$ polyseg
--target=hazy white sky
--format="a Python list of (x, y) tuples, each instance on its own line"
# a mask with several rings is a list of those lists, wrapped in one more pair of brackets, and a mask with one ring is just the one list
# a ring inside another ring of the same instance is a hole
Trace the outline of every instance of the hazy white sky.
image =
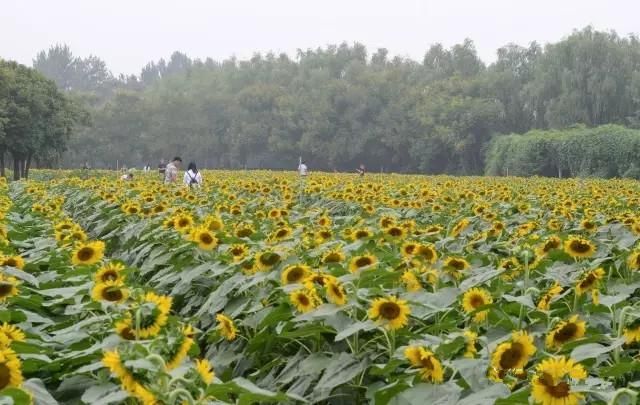
[(242, 59), (250, 57), (255, 51), (294, 52), (298, 48), (314, 48), (344, 41), (364, 43), (371, 52), (380, 47), (386, 47), (392, 55), (408, 56), (420, 61), (428, 46), (439, 41), (447, 46), (460, 42), (467, 37), (473, 39), (481, 57), (486, 61), (492, 61), (497, 48), (509, 42), (525, 45), (534, 40), (543, 44), (561, 39), (573, 30), (590, 24), (599, 29), (613, 29), (621, 35), (640, 32), (640, 0), (632, 0), (324, 0), (320, 1), (296, 0), (0, 0), (0, 57), (15, 60), (29, 65), (37, 52), (56, 43), (68, 43), (75, 55), (85, 57), (92, 53), (104, 59), (114, 73), (139, 73), (141, 67), (149, 61), (169, 56), (175, 49), (202, 59), (208, 56), (218, 60), (234, 55)]

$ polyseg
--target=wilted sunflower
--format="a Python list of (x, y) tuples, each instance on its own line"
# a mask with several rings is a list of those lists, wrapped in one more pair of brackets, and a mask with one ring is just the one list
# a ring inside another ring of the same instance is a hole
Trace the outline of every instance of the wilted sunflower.
[(318, 306), (321, 302), (314, 288), (302, 288), (304, 289), (299, 289), (290, 293), (289, 296), (291, 303), (295, 306), (298, 311), (303, 313), (308, 312), (312, 310)]
[(363, 255), (361, 256), (356, 256), (351, 259), (349, 263), (349, 270), (354, 273), (362, 269), (369, 269), (377, 264), (377, 258), (372, 255)]
[(210, 251), (216, 248), (218, 244), (218, 240), (207, 227), (199, 227), (191, 231), (190, 239), (197, 244), (199, 248), (206, 251)]
[(636, 270), (640, 269), (640, 250), (636, 250), (632, 253), (631, 253), (627, 259), (627, 265), (629, 269)]
[(601, 279), (606, 275), (605, 271), (601, 268), (597, 268), (597, 269), (590, 271), (584, 275), (582, 277), (577, 283), (575, 287), (577, 296), (579, 296), (591, 290), (593, 299), (594, 304), (598, 305), (598, 289)]
[(586, 327), (586, 322), (579, 320), (578, 316), (574, 315), (567, 321), (560, 321), (547, 335), (545, 341), (547, 348), (552, 349), (560, 349), (564, 344), (581, 338), (585, 335)]
[(432, 352), (420, 346), (410, 346), (404, 350), (404, 356), (408, 359), (412, 366), (420, 369), (420, 375), (422, 380), (434, 383), (439, 383), (443, 382), (444, 374), (442, 365)]
[(458, 222), (451, 230), (449, 234), (449, 236), (455, 238), (459, 236), (470, 224), (470, 220), (468, 218), (464, 218)]
[(24, 268), (25, 262), (23, 258), (21, 256), (17, 255), (12, 255), (14, 256), (1, 257), (0, 260), (0, 265), (4, 266), (13, 267), (21, 270)]
[(368, 313), (369, 318), (377, 321), (386, 328), (392, 330), (400, 329), (408, 324), (408, 317), (411, 311), (406, 301), (396, 298), (398, 297), (390, 296), (386, 298), (378, 298), (373, 301), (369, 310)]
[(104, 254), (105, 246), (104, 242), (100, 241), (92, 241), (94, 242), (82, 243), (78, 243), (72, 253), (72, 263), (75, 265), (91, 265), (96, 263), (100, 261)]
[(110, 262), (99, 269), (94, 276), (94, 280), (98, 283), (104, 283), (108, 281), (123, 281), (125, 276), (121, 275), (125, 268), (123, 264), (116, 262)]
[(341, 249), (339, 247), (328, 251), (324, 254), (322, 258), (322, 264), (340, 263), (345, 260), (345, 256)]
[(410, 270), (406, 270), (402, 275), (401, 280), (409, 292), (416, 292), (422, 289), (420, 282), (414, 271)]
[(595, 245), (588, 240), (573, 236), (564, 242), (564, 251), (572, 257), (575, 258), (586, 258), (591, 257), (595, 253), (596, 249)]
[(216, 315), (216, 320), (219, 324), (215, 327), (220, 333), (226, 339), (230, 341), (234, 340), (236, 337), (237, 329), (232, 319), (221, 313)]
[(187, 325), (182, 328), (181, 335), (178, 341), (180, 342), (177, 346), (169, 356), (169, 359), (166, 363), (166, 370), (172, 370), (179, 366), (184, 360), (187, 356), (188, 352), (194, 343), (193, 337), (194, 333), (193, 328), (189, 325)]
[(470, 330), (466, 330), (462, 333), (465, 339), (465, 347), (464, 358), (475, 358), (478, 350), (476, 346), (477, 345), (478, 337), (477, 333)]
[(327, 300), (332, 303), (339, 306), (346, 305), (347, 299), (344, 288), (342, 284), (334, 280), (331, 280), (325, 283), (325, 288)]
[(499, 344), (494, 351), (491, 357), (491, 375), (501, 380), (507, 372), (514, 372), (519, 373), (526, 365), (536, 351), (536, 347), (533, 343), (533, 338), (524, 331), (517, 331), (512, 333), (510, 341)]
[(162, 328), (168, 322), (168, 316), (172, 303), (172, 298), (169, 296), (164, 296), (158, 295), (152, 292), (149, 292), (143, 297), (141, 309), (144, 309), (142, 315), (140, 329), (136, 331), (136, 335), (143, 339), (154, 337), (159, 334)]
[(21, 370), (21, 362), (16, 353), (11, 348), (0, 348), (0, 389), (4, 389), (10, 387), (20, 387), (23, 382), (23, 378)]
[(533, 378), (532, 383), (532, 395), (535, 402), (544, 405), (577, 405), (584, 397), (581, 393), (572, 391), (570, 380), (582, 380), (586, 378), (587, 374), (583, 366), (577, 363), (572, 359), (568, 359), (564, 357), (558, 358), (549, 358), (542, 361), (536, 368), (536, 374)]
[(416, 256), (421, 258), (427, 263), (432, 264), (436, 262), (438, 258), (438, 255), (435, 248), (432, 244), (420, 244), (417, 248), (415, 252)]
[(215, 378), (215, 374), (212, 367), (207, 359), (195, 359), (195, 369), (198, 374), (200, 378), (204, 383), (208, 385), (212, 383), (214, 378)]
[(122, 303), (128, 298), (129, 292), (124, 283), (119, 280), (107, 280), (109, 281), (96, 283), (92, 290), (92, 298), (97, 302), (104, 301), (114, 303)]
[(563, 289), (556, 280), (553, 286), (549, 288), (549, 290), (545, 293), (537, 304), (537, 309), (545, 311), (549, 311), (550, 307), (551, 300), (562, 292)]
[(281, 277), (281, 283), (284, 285), (291, 284), (300, 283), (310, 274), (311, 270), (309, 266), (300, 264), (295, 264), (286, 267), (282, 272)]
[(18, 280), (15, 278), (10, 276), (6, 276), (0, 273), (0, 302), (3, 302), (10, 297), (18, 295), (17, 283), (18, 285)]
[[(464, 293), (462, 300), (462, 307), (465, 313), (469, 314), (473, 312), (477, 309), (483, 306), (491, 304), (493, 300), (490, 294), (487, 290), (480, 288), (472, 288)], [(475, 322), (481, 322), (485, 320), (488, 314), (488, 310), (482, 310), (484, 311), (477, 312), (473, 318)]]
[(117, 350), (104, 352), (102, 360), (103, 364), (119, 379), (124, 390), (133, 396), (141, 400), (145, 404), (156, 404), (156, 399), (152, 393), (150, 392), (139, 383), (134, 376), (126, 367), (122, 361), (120, 355)]
[(267, 271), (271, 269), (277, 265), (282, 259), (281, 255), (271, 250), (267, 250), (262, 252), (257, 253), (255, 257), (255, 263), (257, 267), (260, 271)]

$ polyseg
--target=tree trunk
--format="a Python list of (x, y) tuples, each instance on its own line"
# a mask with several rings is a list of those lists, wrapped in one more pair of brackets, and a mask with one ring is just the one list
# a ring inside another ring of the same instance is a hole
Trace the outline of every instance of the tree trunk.
[(27, 178), (28, 180), (30, 166), (31, 166), (32, 157), (32, 153), (29, 153), (26, 160), (25, 165), (24, 174), (24, 178)]
[(20, 163), (20, 159), (16, 156), (14, 156), (13, 159), (13, 180), (16, 181), (20, 179), (20, 168), (21, 164)]
[(0, 149), (0, 177), (5, 177), (5, 152), (3, 148), (1, 151)]

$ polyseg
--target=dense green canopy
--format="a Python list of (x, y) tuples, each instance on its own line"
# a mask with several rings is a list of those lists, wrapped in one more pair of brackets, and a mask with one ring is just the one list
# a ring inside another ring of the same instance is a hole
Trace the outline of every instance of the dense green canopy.
[(640, 43), (636, 37), (620, 37), (612, 32), (600, 32), (588, 27), (544, 48), (535, 43), (525, 47), (510, 44), (497, 50), (497, 60), (488, 67), (480, 60), (470, 39), (447, 50), (440, 45), (431, 46), (421, 62), (399, 57), (389, 57), (387, 49), (379, 49), (370, 54), (364, 46), (343, 44), (315, 50), (299, 50), (296, 55), (257, 54), (249, 60), (194, 60), (176, 51), (168, 61), (147, 64), (139, 75), (114, 77), (98, 57), (75, 58), (66, 46), (57, 46), (36, 56), (34, 66), (90, 107), (94, 125), (74, 135), (63, 164), (76, 167), (87, 161), (97, 167), (115, 166), (116, 160), (129, 166), (138, 166), (176, 155), (208, 167), (293, 168), (301, 155), (312, 169), (352, 170), (362, 162), (371, 170), (466, 174), (482, 174), (485, 169), (485, 153), (494, 135), (570, 127), (576, 123), (591, 127), (607, 124), (640, 127)]

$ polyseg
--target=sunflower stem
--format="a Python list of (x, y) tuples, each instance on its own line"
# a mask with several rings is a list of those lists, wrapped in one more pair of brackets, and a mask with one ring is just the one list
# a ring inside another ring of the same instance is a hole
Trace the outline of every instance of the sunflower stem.
[[(624, 332), (625, 321), (626, 321), (627, 312), (633, 308), (629, 306), (625, 306), (625, 307), (621, 309), (618, 320), (617, 335), (618, 340), (623, 336)], [(614, 350), (614, 359), (616, 363), (619, 363), (620, 359), (621, 346), (618, 345)]]
[(636, 404), (637, 402), (638, 396), (638, 392), (627, 388), (622, 388), (615, 391), (614, 395), (610, 401), (609, 400), (608, 405), (616, 405), (619, 397), (624, 396), (628, 396), (630, 401), (631, 402), (624, 402), (627, 403)]
[(177, 401), (179, 397), (183, 397), (183, 402), (181, 403), (187, 403), (191, 405), (195, 404), (195, 402), (193, 398), (189, 392), (185, 389), (181, 388), (177, 389), (174, 389), (171, 394), (169, 398), (169, 403), (174, 404), (178, 403), (178, 401)]

